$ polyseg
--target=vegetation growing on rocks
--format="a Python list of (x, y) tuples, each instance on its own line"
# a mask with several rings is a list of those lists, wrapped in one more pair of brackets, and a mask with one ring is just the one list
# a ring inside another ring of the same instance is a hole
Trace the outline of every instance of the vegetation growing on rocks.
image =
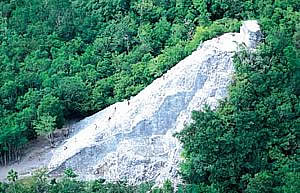
[[(278, 0), (233, 1), (209, 0), (167, 1), (143, 0), (83, 1), (53, 0), (41, 1), (23, 0), (19, 1), (5, 0), (0, 2), (0, 70), (0, 163), (4, 164), (19, 157), (20, 151), (27, 141), (35, 138), (39, 131), (37, 126), (45, 117), (55, 123), (53, 127), (61, 127), (66, 119), (76, 116), (84, 116), (100, 110), (113, 103), (136, 94), (152, 81), (190, 53), (202, 41), (231, 30), (236, 30), (234, 20), (259, 19), (265, 38), (256, 54), (250, 54), (245, 51), (238, 56), (235, 63), (236, 71), (235, 80), (230, 89), (229, 97), (215, 112), (208, 109), (193, 114), (194, 122), (176, 136), (183, 143), (185, 160), (180, 171), (186, 183), (185, 187), (178, 188), (177, 192), (295, 192), (300, 189), (299, 158), (299, 69), (300, 5), (297, 0), (282, 1)], [(116, 192), (143, 192), (143, 188), (124, 185), (119, 183), (102, 186), (100, 182), (82, 182), (67, 176), (57, 183), (40, 176), (29, 182), (17, 181), (15, 172), (10, 172), (11, 183), (0, 185), (0, 192)], [(155, 192), (174, 192), (167, 182), (164, 188)], [(98, 185), (104, 189), (91, 188)]]
[[(191, 50), (184, 50), (185, 44), (192, 38), (195, 28), (198, 24), (197, 17), (198, 11), (192, 7), (192, 1), (173, 1), (105, 0), (98, 1), (90, 0), (86, 1), (80, 0), (73, 1), (65, 0), (2, 0), (0, 4), (0, 102), (0, 153), (1, 157), (0, 164), (4, 165), (19, 158), (21, 150), (27, 142), (40, 134), (50, 136), (53, 129), (62, 127), (66, 119), (90, 115), (116, 102), (136, 94), (157, 77), (162, 75), (165, 71), (189, 54)], [(45, 119), (50, 120), (48, 126), (43, 124)]]
[(203, 26), (198, 28), (194, 40), (191, 40), (199, 23), (198, 17), (199, 13), (193, 6), (191, 1), (110, 1), (74, 1), (62, 0), (33, 1), (29, 0), (15, 1), (1, 1), (1, 36), (0, 55), (1, 59), (0, 86), (0, 124), (1, 128), (0, 137), (0, 164), (5, 165), (10, 161), (19, 159), (21, 151), (29, 140), (34, 139), (37, 135), (52, 136), (51, 132), (57, 128), (61, 128), (65, 120), (80, 116), (87, 116), (112, 104), (136, 94), (182, 59), (188, 55), (203, 41), (213, 37), (223, 32), (231, 31), (239, 27), (236, 21), (225, 19), (213, 24), (208, 30)]
[(203, 192), (244, 192), (248, 193), (261, 192), (293, 192), (300, 189), (299, 152), (299, 103), (299, 37), (299, 4), (292, 1), (257, 1), (257, 12), (265, 37), (256, 53), (243, 52), (237, 55), (235, 62), (235, 80), (229, 90), (229, 96), (215, 112), (207, 108), (202, 112), (193, 112), (193, 118), (194, 122), (176, 135), (183, 144), (185, 160), (181, 168), (182, 175), (187, 183), (199, 185)]

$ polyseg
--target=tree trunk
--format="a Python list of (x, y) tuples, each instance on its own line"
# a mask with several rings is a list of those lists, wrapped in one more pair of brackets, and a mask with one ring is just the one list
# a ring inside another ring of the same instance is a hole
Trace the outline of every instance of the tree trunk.
[(48, 135), (48, 139), (50, 143), (51, 148), (54, 148), (53, 133), (52, 132)]

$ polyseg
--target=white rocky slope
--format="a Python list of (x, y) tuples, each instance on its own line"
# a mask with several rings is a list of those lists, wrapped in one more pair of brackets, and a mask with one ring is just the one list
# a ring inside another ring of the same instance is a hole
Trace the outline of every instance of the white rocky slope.
[(229, 33), (205, 42), (194, 52), (171, 69), (162, 77), (156, 80), (136, 96), (129, 100), (112, 105), (96, 114), (81, 121), (74, 126), (76, 130), (72, 136), (53, 152), (53, 156), (49, 164), (49, 168), (52, 174), (60, 173), (65, 168), (73, 168), (78, 175), (83, 179), (105, 178), (111, 180), (119, 180), (126, 179), (132, 183), (148, 180), (154, 180), (159, 183), (168, 178), (175, 182), (179, 180), (177, 169), (180, 158), (181, 145), (172, 135), (175, 131), (180, 131), (191, 119), (191, 110), (200, 110), (206, 104), (216, 108), (217, 102), (227, 96), (226, 88), (230, 83), (233, 72), (233, 56), (239, 48), (239, 43), (253, 49), (262, 37), (256, 21), (248, 21), (243, 24), (240, 33)]

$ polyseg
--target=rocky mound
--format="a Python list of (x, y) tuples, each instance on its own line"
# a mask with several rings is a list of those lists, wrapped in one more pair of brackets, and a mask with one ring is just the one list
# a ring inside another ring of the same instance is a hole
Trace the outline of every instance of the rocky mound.
[(136, 183), (148, 180), (155, 180), (158, 184), (168, 178), (176, 183), (179, 179), (177, 170), (180, 159), (181, 144), (171, 135), (175, 132), (180, 130), (191, 121), (191, 110), (201, 110), (205, 104), (216, 107), (219, 100), (224, 99), (227, 94), (226, 90), (231, 81), (231, 77), (233, 73), (233, 56), (240, 49), (240, 45), (244, 45), (251, 49), (255, 48), (262, 36), (256, 21), (248, 21), (243, 23), (240, 33), (228, 33), (201, 44), (198, 49), (171, 69), (163, 76), (155, 81), (136, 96), (127, 101), (117, 103), (79, 122), (74, 126), (76, 130), (73, 135), (54, 151), (48, 166), (52, 174), (59, 174), (66, 168), (72, 168), (83, 179), (104, 178), (110, 180), (127, 180), (132, 183)]

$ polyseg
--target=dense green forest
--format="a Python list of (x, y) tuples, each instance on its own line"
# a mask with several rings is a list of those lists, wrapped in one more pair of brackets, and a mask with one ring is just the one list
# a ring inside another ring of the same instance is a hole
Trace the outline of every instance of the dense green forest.
[[(37, 135), (48, 135), (53, 129), (62, 127), (64, 121), (75, 117), (86, 116), (102, 109), (109, 105), (134, 95), (194, 50), (200, 42), (211, 38), (225, 32), (238, 30), (239, 21), (250, 19), (258, 19), (265, 37), (256, 53), (242, 52), (236, 56), (234, 81), (229, 90), (229, 96), (215, 112), (207, 108), (202, 112), (193, 112), (193, 123), (176, 135), (184, 147), (183, 155), (185, 159), (181, 166), (181, 172), (185, 185), (178, 188), (177, 192), (202, 192), (219, 193), (228, 192), (269, 193), (276, 192), (293, 193), (300, 190), (300, 154), (299, 149), (300, 77), (299, 73), (300, 27), (299, 0), (227, 0), (73, 0), (1, 0), (0, 5), (0, 101), (0, 161), (2, 165), (19, 158), (23, 148), (29, 140), (35, 139)], [(66, 177), (56, 182), (49, 179), (43, 174), (38, 174), (29, 181), (17, 181), (15, 172), (11, 172), (9, 176), (10, 184), (0, 184), (0, 192), (31, 192), (83, 193), (92, 192), (147, 192), (151, 186), (147, 183), (140, 188), (120, 183), (102, 185), (101, 181), (83, 182), (76, 180), (75, 176), (67, 172)], [(174, 192), (170, 182), (166, 182), (163, 188), (151, 192)]]
[[(181, 167), (181, 173), (187, 184), (198, 184), (200, 192), (221, 192), (270, 193), (291, 193), (300, 191), (300, 151), (299, 147), (300, 137), (300, 102), (299, 98), (300, 90), (300, 62), (299, 58), (300, 42), (300, 16), (299, 11), (300, 3), (295, 1), (273, 1), (251, 1), (255, 7), (254, 12), (261, 25), (265, 38), (256, 53), (243, 52), (238, 54), (235, 59), (235, 72), (234, 81), (229, 90), (229, 97), (223, 101), (217, 110), (213, 112), (208, 106), (203, 112), (193, 112), (193, 118), (194, 122), (177, 135), (184, 148), (183, 154), (185, 160)], [(246, 7), (250, 1), (241, 3)], [(213, 11), (208, 10), (213, 15)]]
[(63, 0), (26, 0), (10, 1), (1, 1), (0, 72), (0, 165), (5, 165), (11, 161), (18, 160), (22, 154), (22, 150), (29, 140), (35, 139), (39, 135), (47, 136), (52, 143), (52, 131), (57, 128), (61, 128), (66, 120), (90, 115), (116, 102), (136, 94), (190, 53), (198, 46), (201, 41), (209, 39), (221, 33), (238, 29), (238, 21), (225, 19), (214, 24), (209, 29), (204, 26), (200, 27), (200, 11), (194, 7), (192, 1), (155, 1), (149, 0), (137, 1), (115, 0), (90, 1), (82, 0), (75, 1)]
[(184, 48), (186, 44), (193, 36), (196, 27), (199, 23), (197, 18), (199, 11), (192, 7), (192, 2), (181, 1), (159, 0), (154, 1), (150, 0), (78, 0), (74, 1), (64, 0), (1, 0), (0, 5), (0, 31), (0, 128), (0, 163), (6, 165), (9, 161), (18, 159), (25, 144), (38, 135), (48, 135), (56, 128), (61, 128), (65, 120), (77, 117), (83, 117), (96, 112), (116, 102), (136, 94), (146, 86), (191, 52)]

